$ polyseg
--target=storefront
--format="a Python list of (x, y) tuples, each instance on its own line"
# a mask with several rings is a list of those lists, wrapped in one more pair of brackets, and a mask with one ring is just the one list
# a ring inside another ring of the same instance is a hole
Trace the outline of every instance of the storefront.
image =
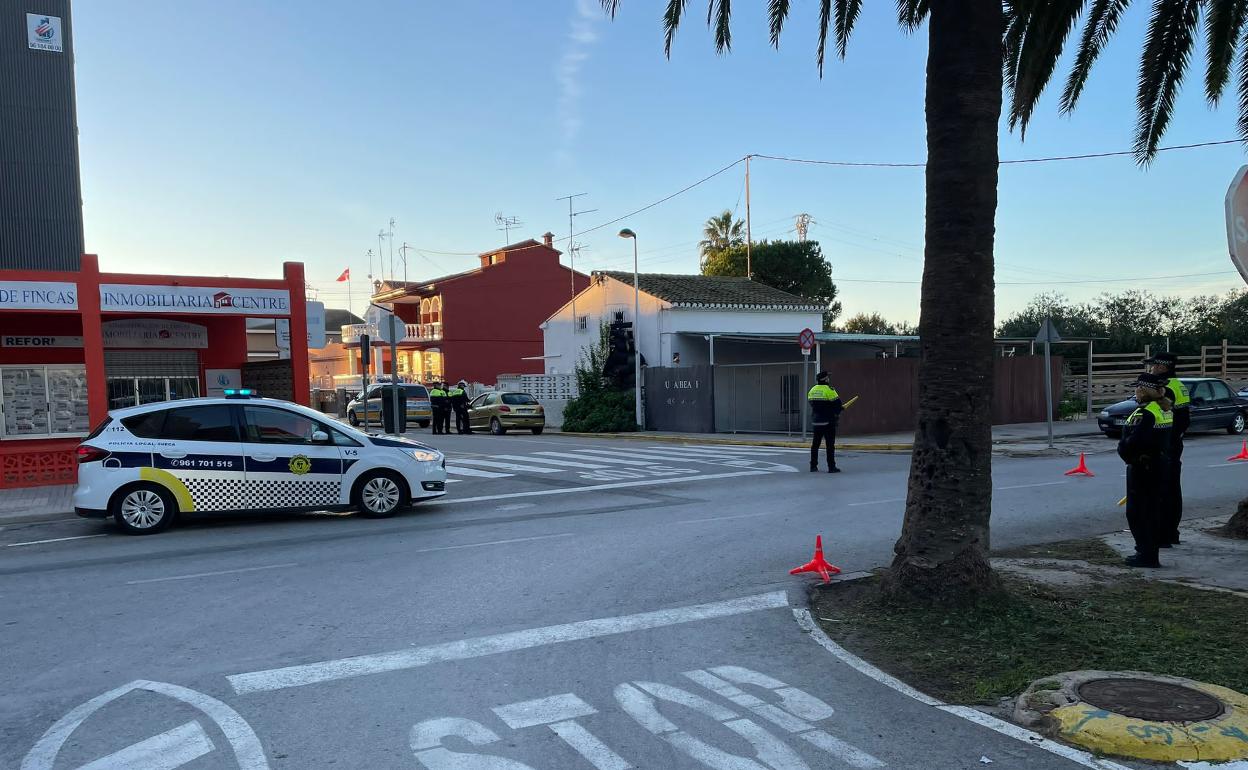
[[(0, 488), (72, 482), (76, 476), (75, 447), (113, 409), (147, 403), (221, 393), (225, 388), (242, 386), (247, 355), (246, 318), (274, 318), (297, 329), (306, 327), (302, 264), (286, 262), (281, 280), (101, 274), (95, 255), (83, 255), (81, 272), (0, 271)], [(293, 383), (308, 382), (306, 335), (291, 335), (290, 368)], [(307, 404), (307, 388), (294, 388), (294, 400)]]

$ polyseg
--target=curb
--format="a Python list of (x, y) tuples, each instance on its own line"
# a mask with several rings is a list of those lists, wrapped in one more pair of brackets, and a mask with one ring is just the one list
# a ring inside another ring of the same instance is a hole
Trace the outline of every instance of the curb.
[[(701, 437), (695, 438), (682, 435), (660, 435), (637, 433), (578, 433), (561, 431), (550, 435), (600, 439), (618, 439), (640, 441), (649, 441), (669, 443), (686, 443), (695, 441), (704, 444), (735, 446), (754, 446), (809, 449), (809, 442), (777, 439), (756, 441), (736, 439)], [(872, 451), (887, 452), (912, 451), (913, 447), (911, 443), (880, 444), (858, 443), (845, 443), (838, 441), (836, 445), (837, 450), (856, 451)]]
[(70, 518), (78, 518), (73, 510), (63, 512), (11, 513), (0, 511), (0, 525), (6, 525), (32, 523), (42, 523)]

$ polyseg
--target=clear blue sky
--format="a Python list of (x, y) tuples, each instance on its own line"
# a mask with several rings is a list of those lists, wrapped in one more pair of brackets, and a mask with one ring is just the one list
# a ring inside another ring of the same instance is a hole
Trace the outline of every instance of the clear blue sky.
[[(408, 276), (418, 280), (471, 267), (474, 257), (433, 252), (480, 252), (505, 242), (492, 220), (499, 210), (524, 222), (511, 240), (569, 230), (564, 195), (580, 192), (578, 232), (660, 199), (749, 153), (841, 160), (922, 161), (924, 153), (923, 91), (925, 31), (909, 37), (896, 29), (891, 2), (867, 3), (846, 61), (830, 61), (820, 81), (814, 63), (816, 5), (798, 2), (778, 52), (767, 45), (763, 0), (737, 2), (732, 54), (716, 57), (700, 2), (693, 3), (670, 60), (663, 58), (659, 0), (626, 0), (612, 23), (593, 0), (474, 0), (340, 4), (318, 0), (179, 2), (75, 3), (78, 101), (87, 244), (108, 270), (274, 277), (285, 259), (306, 262), (308, 279), (330, 306), (346, 305), (345, 285), (332, 280), (350, 266), (359, 307), (376, 234), (394, 217), (394, 247), (409, 243)], [(1039, 290), (1060, 289), (1077, 299), (1138, 286), (1187, 296), (1243, 287), (1227, 256), (1221, 201), (1244, 152), (1235, 145), (1163, 154), (1148, 170), (1125, 158), (1003, 167), (997, 240), (999, 316), (1018, 308)], [(794, 214), (809, 212), (840, 289), (846, 313), (877, 311), (894, 320), (917, 321), (923, 219), (922, 170), (816, 168), (756, 159), (751, 177), (754, 237), (791, 238)], [(1051, 88), (1025, 141), (1002, 131), (1003, 159), (1128, 149), (1134, 122), (1134, 80), (1148, 4), (1134, 6), (1100, 63), (1074, 117), (1060, 117)], [(696, 272), (701, 223), (725, 207), (745, 215), (740, 166), (663, 205), (581, 238), (580, 269), (632, 269), (630, 245), (614, 235), (625, 224), (638, 232), (643, 272)], [(1216, 112), (1203, 102), (1200, 66), (1189, 76), (1166, 145), (1234, 137), (1234, 95)], [(1164, 281), (1136, 277), (1210, 272), (1222, 275)], [(1114, 282), (1070, 284), (1091, 277)]]

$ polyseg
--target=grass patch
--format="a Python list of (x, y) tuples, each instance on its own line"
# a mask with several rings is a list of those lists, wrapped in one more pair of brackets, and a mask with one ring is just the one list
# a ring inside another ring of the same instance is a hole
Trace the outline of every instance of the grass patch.
[(1116, 566), (1122, 566), (1123, 556), (1098, 538), (1088, 539), (1072, 540), (1007, 549), (993, 552), (991, 557), (1017, 559), (1036, 558), (1062, 560), (1081, 560), (1092, 564)]
[(1083, 669), (1133, 670), (1187, 677), (1248, 692), (1248, 667), (1243, 664), (1243, 630), (1248, 627), (1248, 602), (1243, 597), (1134, 578), (1105, 585), (1058, 589), (1006, 576), (1006, 592), (957, 609), (887, 604), (878, 595), (878, 579), (856, 581), (822, 590), (815, 596), (814, 612), (826, 633), (849, 649), (924, 692), (954, 703), (991, 702), (1020, 693), (1030, 682), (1060, 672)]

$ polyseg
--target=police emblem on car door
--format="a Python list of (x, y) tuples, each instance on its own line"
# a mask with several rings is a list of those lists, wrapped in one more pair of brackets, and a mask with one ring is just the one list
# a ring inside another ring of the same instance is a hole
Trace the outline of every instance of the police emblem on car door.
[(257, 508), (302, 508), (337, 505), (341, 500), (342, 461), (339, 448), (334, 444), (331, 430), (314, 419), (286, 409), (256, 405), (244, 405), (243, 412), (246, 491)]

